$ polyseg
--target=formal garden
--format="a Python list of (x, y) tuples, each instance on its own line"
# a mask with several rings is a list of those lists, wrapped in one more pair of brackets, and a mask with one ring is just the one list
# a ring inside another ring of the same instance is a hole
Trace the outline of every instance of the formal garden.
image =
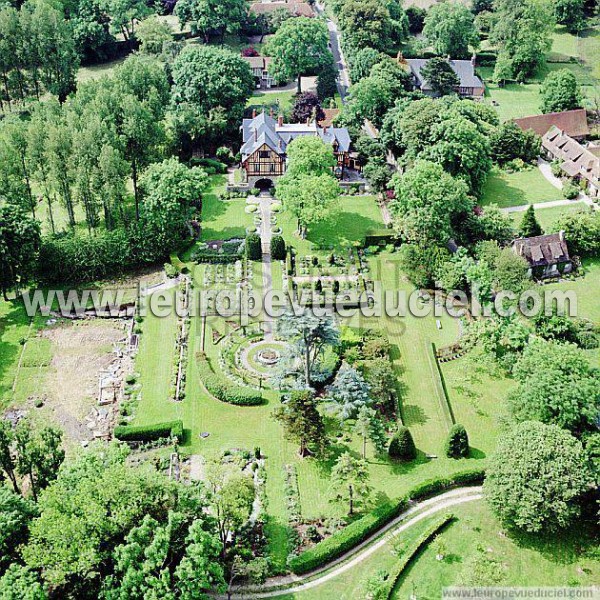
[[(583, 0), (408, 1), (403, 6), (358, 0), (325, 0), (310, 18), (276, 12), (261, 16), (244, 0), (199, 0), (68, 3), (30, 0), (4, 3), (0, 11), (0, 580), (1, 598), (162, 598), (181, 600), (211, 596), (349, 599), (434, 598), (447, 585), (594, 585), (599, 579), (598, 535), (600, 214), (590, 199), (548, 205), (577, 188), (565, 179), (565, 192), (537, 166), (541, 140), (510, 121), (517, 117), (585, 107), (593, 141), (598, 137), (598, 14)], [(247, 156), (239, 138), (242, 121), (261, 109), (290, 123), (315, 122), (315, 134), (285, 140), (285, 172), (270, 189), (238, 190)], [(528, 260), (513, 250), (513, 240), (564, 232), (575, 272), (550, 281), (528, 277)], [(500, 315), (491, 310), (498, 296), (535, 291), (576, 292), (577, 314)], [(470, 60), (486, 87), (482, 102), (461, 97), (461, 80), (444, 57)], [(258, 54), (270, 58), (269, 74), (282, 86), (263, 90), (247, 59)], [(428, 58), (424, 71), (434, 95), (417, 90), (404, 59)], [(328, 141), (323, 109), (340, 109), (332, 124), (352, 141), (346, 150)], [(278, 315), (240, 299), (287, 296)], [(32, 291), (51, 292), (32, 315), (28, 307)], [(391, 292), (379, 308), (375, 300), (380, 290)], [(341, 163), (349, 182), (337, 181)]]

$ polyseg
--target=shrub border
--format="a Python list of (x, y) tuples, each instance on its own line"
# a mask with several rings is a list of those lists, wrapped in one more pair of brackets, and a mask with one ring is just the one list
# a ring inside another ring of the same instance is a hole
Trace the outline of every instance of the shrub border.
[(124, 441), (154, 441), (163, 438), (177, 438), (180, 442), (183, 437), (183, 422), (180, 420), (171, 421), (142, 426), (126, 426), (122, 425), (118, 426), (114, 429), (114, 437), (119, 440)]
[(289, 568), (295, 574), (300, 575), (314, 570), (337, 558), (364, 541), (373, 533), (382, 528), (407, 508), (410, 501), (416, 501), (462, 484), (474, 484), (482, 481), (486, 472), (480, 468), (475, 468), (457, 473), (449, 477), (427, 480), (411, 489), (406, 495), (382, 505), (350, 524), (339, 532), (320, 542), (310, 549), (296, 556), (291, 557), (289, 561)]

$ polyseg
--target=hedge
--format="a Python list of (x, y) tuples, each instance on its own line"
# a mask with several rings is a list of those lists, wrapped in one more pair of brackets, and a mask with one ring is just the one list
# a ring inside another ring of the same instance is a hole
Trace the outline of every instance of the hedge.
[(380, 229), (371, 231), (365, 235), (363, 246), (365, 247), (376, 246), (384, 246), (388, 244), (393, 244), (398, 243), (398, 235), (393, 230), (387, 229)]
[(205, 356), (198, 356), (197, 363), (200, 378), (204, 386), (208, 392), (221, 401), (240, 406), (254, 406), (262, 404), (264, 401), (262, 395), (258, 392), (250, 388), (237, 385), (228, 381), (214, 372), (208, 360)]
[(481, 482), (484, 477), (484, 469), (472, 469), (460, 472), (450, 477), (425, 481), (411, 490), (407, 495), (383, 504), (338, 532), (318, 543), (313, 547), (290, 560), (289, 565), (292, 572), (299, 575), (314, 570), (335, 559), (362, 542), (375, 532), (383, 527), (407, 508), (409, 502), (444, 491), (448, 488), (464, 484), (470, 484)]
[(381, 598), (391, 599), (396, 584), (406, 568), (417, 554), (449, 523), (456, 518), (452, 513), (450, 513), (437, 520), (426, 530), (419, 537), (409, 552), (404, 553), (400, 558), (399, 562), (395, 564), (386, 581)]
[(114, 437), (119, 440), (124, 441), (137, 441), (144, 442), (157, 440), (163, 438), (176, 438), (181, 441), (183, 437), (183, 424), (181, 420), (172, 421), (143, 426), (117, 426), (114, 431)]

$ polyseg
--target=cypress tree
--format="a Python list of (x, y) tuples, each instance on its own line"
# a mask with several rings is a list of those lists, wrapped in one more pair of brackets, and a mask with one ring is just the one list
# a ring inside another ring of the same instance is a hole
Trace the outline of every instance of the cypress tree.
[(520, 235), (523, 237), (533, 237), (538, 236), (543, 234), (543, 230), (539, 224), (535, 215), (535, 211), (533, 205), (530, 205), (524, 214), (519, 230)]

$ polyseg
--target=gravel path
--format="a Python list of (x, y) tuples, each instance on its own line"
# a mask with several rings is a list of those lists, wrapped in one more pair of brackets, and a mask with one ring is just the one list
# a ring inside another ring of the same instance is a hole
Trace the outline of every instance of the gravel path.
[[(329, 563), (318, 571), (302, 576), (289, 575), (282, 577), (271, 578), (260, 588), (255, 587), (237, 588), (231, 596), (232, 599), (253, 598), (271, 598), (309, 590), (325, 583), (351, 569), (357, 568), (361, 563), (388, 543), (395, 537), (421, 521), (437, 513), (465, 503), (480, 500), (482, 496), (482, 487), (464, 487), (452, 490), (414, 505), (366, 540), (336, 560)], [(274, 587), (281, 587), (281, 589), (269, 590)], [(228, 598), (224, 595), (217, 598)]]
[[(270, 244), (272, 236), (271, 229), (271, 204), (274, 199), (272, 196), (262, 193), (259, 198), (259, 206), (262, 220), (260, 233), (262, 244), (262, 270), (263, 290), (262, 288), (263, 299), (270, 295), (272, 288), (272, 278), (271, 261)], [(264, 339), (267, 341), (272, 341), (274, 336), (274, 319), (265, 313), (264, 318)]]

